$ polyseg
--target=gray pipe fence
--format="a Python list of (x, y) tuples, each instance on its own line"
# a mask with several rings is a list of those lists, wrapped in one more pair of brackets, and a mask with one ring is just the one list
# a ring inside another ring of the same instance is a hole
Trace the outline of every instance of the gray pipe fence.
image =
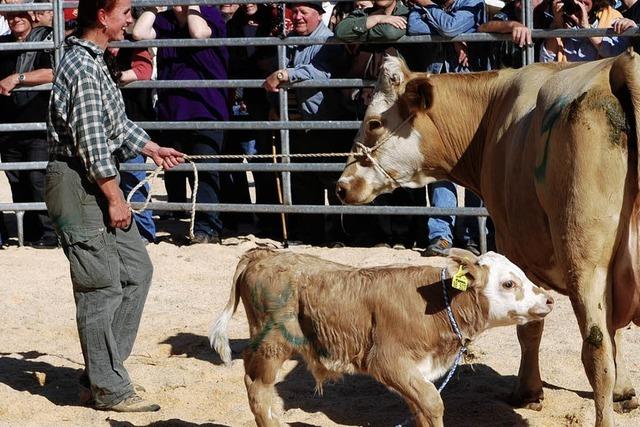
[[(485, 208), (465, 208), (445, 209), (432, 207), (292, 205), (290, 172), (340, 172), (345, 163), (290, 163), (286, 157), (279, 163), (198, 163), (198, 171), (244, 171), (281, 173), (283, 185), (283, 205), (237, 204), (196, 204), (197, 211), (272, 213), (394, 215), (449, 215), (478, 217), (480, 230), (484, 230), (488, 213)], [(196, 122), (137, 122), (144, 128), (150, 130), (202, 130), (209, 129), (238, 130), (247, 129), (280, 131), (280, 152), (284, 155), (290, 154), (289, 131), (305, 129), (359, 129), (360, 121), (289, 121), (287, 91), (293, 88), (341, 88), (373, 86), (375, 82), (358, 79), (331, 79), (322, 81), (316, 80), (283, 85), (279, 91), (279, 104), (280, 121)], [(181, 39), (152, 40), (135, 42), (125, 41), (111, 43), (110, 46), (124, 48), (161, 47), (263, 46), (277, 46), (278, 68), (286, 68), (287, 62), (285, 47), (289, 45), (345, 44), (334, 37), (256, 37), (252, 38), (226, 38), (201, 40)], [(63, 9), (77, 7), (77, 2), (54, 0), (50, 3), (0, 4), (0, 13), (19, 11), (52, 10), (54, 15), (53, 42), (21, 42), (0, 44), (0, 51), (11, 50), (53, 50), (56, 65), (61, 60), (64, 48), (64, 22)], [(184, 88), (205, 87), (228, 88), (260, 88), (263, 80), (230, 80), (195, 80), (139, 81), (122, 86), (124, 90), (140, 88)], [(532, 38), (567, 37), (586, 37), (616, 35), (611, 29), (551, 30), (533, 29), (533, 12), (530, 0), (524, 0), (521, 19), (532, 32)], [(494, 41), (510, 40), (510, 34), (468, 33), (452, 38), (433, 36), (406, 36), (393, 43), (489, 42)], [(188, 4), (210, 5), (255, 3), (254, 0), (134, 0), (133, 5), (138, 7), (183, 5)], [(0, 212), (16, 212), (19, 245), (23, 245), (23, 217), (25, 211), (46, 210), (45, 203), (0, 203)], [(0, 123), (0, 132), (45, 131), (47, 126), (43, 123), (24, 123), (14, 124)], [(165, 211), (184, 211), (192, 209), (190, 203), (152, 202), (147, 206), (151, 209)], [(22, 162), (18, 163), (0, 163), (0, 170), (29, 170), (46, 168), (46, 162)], [(121, 164), (121, 170), (128, 171), (142, 170), (150, 171), (156, 168), (150, 164), (137, 165)], [(534, 63), (533, 46), (523, 49), (523, 64)], [(51, 89), (51, 84), (15, 89), (22, 91), (47, 91)], [(486, 235), (480, 232), (480, 250), (486, 252)], [(638, 28), (627, 30), (622, 36), (635, 37), (639, 35)], [(179, 165), (174, 171), (192, 171), (189, 165)], [(291, 0), (286, 3), (299, 3), (305, 0)], [(133, 207), (142, 206), (134, 202)]]

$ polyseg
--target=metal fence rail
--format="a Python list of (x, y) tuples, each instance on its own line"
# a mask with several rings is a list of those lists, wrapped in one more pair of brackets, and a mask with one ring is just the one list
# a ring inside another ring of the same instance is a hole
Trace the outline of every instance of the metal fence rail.
[[(281, 173), (283, 180), (284, 205), (198, 204), (196, 210), (230, 212), (340, 213), (357, 214), (412, 215), (439, 215), (478, 216), (483, 227), (487, 213), (485, 209), (471, 208), (443, 209), (423, 207), (379, 206), (325, 206), (293, 205), (291, 199), (290, 172), (340, 172), (344, 163), (293, 163), (285, 160), (281, 163), (198, 163), (198, 170), (273, 172)], [(374, 82), (357, 79), (332, 79), (309, 81), (284, 85), (279, 92), (281, 121), (259, 122), (255, 121), (213, 122), (138, 122), (142, 127), (150, 130), (171, 129), (175, 130), (212, 129), (232, 130), (255, 129), (280, 131), (281, 153), (289, 154), (289, 131), (305, 129), (358, 129), (361, 123), (357, 121), (288, 121), (287, 91), (296, 88), (338, 88), (372, 86)], [(134, 42), (126, 41), (111, 43), (110, 46), (124, 48), (159, 47), (269, 46), (277, 46), (278, 63), (280, 68), (286, 67), (285, 45), (340, 44), (346, 43), (333, 37), (257, 37), (253, 38), (229, 38), (198, 40), (182, 39), (153, 40)], [(77, 2), (54, 0), (52, 3), (0, 4), (0, 12), (19, 11), (52, 10), (54, 14), (53, 42), (28, 42), (0, 44), (0, 51), (15, 50), (54, 50), (56, 64), (63, 55), (64, 23), (63, 8), (77, 7)], [(227, 88), (260, 88), (263, 80), (230, 80), (148, 81), (134, 82), (124, 86), (124, 90), (140, 88), (185, 88), (204, 87)], [(531, 0), (524, 0), (522, 11), (522, 20), (532, 31), (532, 37), (536, 39), (554, 37), (586, 37), (616, 35), (611, 29), (549, 30), (533, 29), (533, 17)], [(451, 38), (432, 36), (406, 36), (393, 43), (487, 42), (509, 40), (511, 34), (470, 33)], [(210, 5), (255, 3), (255, 0), (134, 0), (133, 6), (168, 6), (189, 4)], [(22, 217), (25, 210), (45, 210), (44, 203), (0, 203), (0, 211), (13, 211), (17, 213), (20, 245), (22, 243)], [(0, 124), (0, 132), (45, 131), (45, 123), (30, 123), (8, 124)], [(40, 169), (46, 167), (46, 162), (25, 162), (21, 163), (0, 163), (0, 170), (17, 170)], [(148, 207), (158, 210), (190, 210), (191, 204), (161, 203), (153, 202)], [(154, 165), (134, 165), (122, 164), (122, 170), (154, 170)], [(525, 65), (533, 62), (533, 48), (529, 47), (523, 51)], [(27, 91), (50, 91), (51, 84), (17, 89)], [(627, 30), (622, 36), (635, 37), (640, 36), (640, 29)], [(486, 250), (485, 235), (481, 233), (481, 249)], [(191, 170), (190, 165), (180, 165), (176, 170)], [(286, 3), (297, 3), (305, 0), (291, 0)]]

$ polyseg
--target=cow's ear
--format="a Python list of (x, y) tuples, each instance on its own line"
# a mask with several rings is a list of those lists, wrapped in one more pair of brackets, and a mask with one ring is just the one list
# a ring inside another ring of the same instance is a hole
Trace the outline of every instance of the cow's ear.
[(462, 269), (466, 275), (471, 281), (470, 285), (472, 286), (480, 281), (482, 273), (482, 268), (479, 263), (479, 258), (473, 252), (458, 248), (450, 248), (449, 257), (457, 263)]
[(428, 76), (421, 76), (410, 79), (406, 84), (403, 98), (410, 112), (415, 113), (428, 110), (433, 105), (433, 84)]

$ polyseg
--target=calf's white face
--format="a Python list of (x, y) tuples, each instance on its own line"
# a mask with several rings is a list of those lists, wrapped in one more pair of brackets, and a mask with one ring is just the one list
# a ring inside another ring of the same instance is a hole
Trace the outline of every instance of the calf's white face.
[(488, 252), (478, 258), (478, 265), (488, 267), (489, 276), (482, 292), (489, 302), (489, 327), (517, 324), (521, 325), (531, 321), (540, 320), (550, 313), (553, 307), (553, 298), (542, 289), (534, 284), (527, 278), (522, 270), (502, 255), (492, 252)]

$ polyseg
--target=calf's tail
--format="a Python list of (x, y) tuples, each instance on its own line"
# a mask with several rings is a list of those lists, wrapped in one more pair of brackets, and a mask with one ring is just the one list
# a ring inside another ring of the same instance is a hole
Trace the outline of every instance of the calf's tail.
[(237, 265), (233, 280), (229, 299), (227, 304), (219, 316), (215, 319), (210, 328), (208, 336), (211, 347), (218, 353), (222, 360), (226, 365), (230, 365), (231, 361), (231, 350), (227, 331), (229, 322), (236, 310), (240, 299), (239, 282), (249, 263), (254, 260), (274, 252), (266, 249), (255, 248), (248, 251), (243, 255)]

